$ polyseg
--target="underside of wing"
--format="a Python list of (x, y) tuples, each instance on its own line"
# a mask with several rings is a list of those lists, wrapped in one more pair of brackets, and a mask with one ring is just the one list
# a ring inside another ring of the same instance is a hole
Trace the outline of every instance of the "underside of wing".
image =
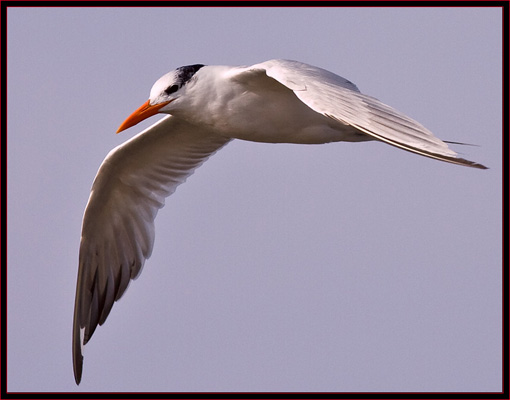
[(461, 158), (444, 142), (435, 136), (421, 124), (374, 98), (360, 93), (356, 86), (347, 80), (322, 69), (298, 62), (285, 60), (273, 60), (250, 67), (257, 70), (265, 70), (266, 74), (292, 90), (299, 99), (313, 110), (326, 116), (342, 124), (351, 126), (376, 139), (408, 151), (428, 157), (447, 162), (482, 169), (487, 169), (483, 165)]
[(110, 152), (102, 163), (93, 184), (90, 197), (84, 214), (80, 247), (78, 276), (73, 327), (73, 365), (77, 384), (81, 378), (83, 358), (82, 349), (92, 335), (97, 326), (104, 323), (114, 303), (122, 296), (130, 281), (138, 276), (146, 259), (151, 255), (154, 239), (154, 219), (159, 209), (164, 206), (165, 198), (174, 192), (177, 186), (182, 183), (210, 156), (227, 143), (230, 139), (210, 133), (173, 117), (168, 116)]

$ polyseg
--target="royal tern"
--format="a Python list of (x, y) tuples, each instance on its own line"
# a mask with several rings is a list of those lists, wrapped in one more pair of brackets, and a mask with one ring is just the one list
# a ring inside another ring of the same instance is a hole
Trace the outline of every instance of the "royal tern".
[(151, 255), (154, 239), (154, 218), (168, 196), (209, 157), (233, 139), (275, 143), (317, 144), (341, 141), (354, 142), (376, 140), (428, 157), (456, 164), (483, 169), (483, 165), (457, 157), (456, 153), (422, 125), (374, 98), (361, 93), (353, 83), (326, 70), (295, 61), (272, 60), (248, 67), (206, 66), (199, 64), (182, 67), (168, 73), (155, 82), (151, 90), (149, 99), (118, 128), (120, 132), (157, 113), (170, 114), (109, 153), (101, 165), (93, 183), (83, 220), (73, 327), (73, 364), (76, 383), (81, 381), (83, 358), (83, 346), (88, 342), (97, 326), (104, 323), (113, 305), (124, 293), (130, 281), (138, 276), (146, 259)]

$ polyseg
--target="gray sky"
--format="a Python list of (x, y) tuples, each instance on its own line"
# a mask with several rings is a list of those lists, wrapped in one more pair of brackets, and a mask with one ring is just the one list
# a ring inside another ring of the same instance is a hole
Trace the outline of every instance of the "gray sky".
[[(8, 9), (8, 391), (499, 391), (501, 387), (501, 64), (501, 11), (496, 8), (394, 8), (18, 8)], [(117, 136), (114, 132), (127, 116), (145, 101), (156, 78), (177, 67), (194, 63), (248, 65), (273, 58), (295, 59), (330, 70), (354, 82), (363, 91), (415, 118), (444, 140), (472, 143), (480, 147), (452, 146), (463, 156), (491, 167), (488, 171), (475, 170), (427, 159), (381, 143), (338, 143), (318, 146), (261, 144), (235, 141), (211, 158), (170, 197), (156, 220), (156, 239), (153, 256), (85, 348), (84, 375), (79, 388), (74, 383), (71, 358), (71, 333), (81, 220), (95, 173), (107, 152), (160, 118), (155, 117)]]

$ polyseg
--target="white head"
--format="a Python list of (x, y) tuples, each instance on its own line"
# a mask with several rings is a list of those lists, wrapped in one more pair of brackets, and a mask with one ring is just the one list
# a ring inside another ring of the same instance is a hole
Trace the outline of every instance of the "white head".
[(156, 81), (151, 90), (149, 100), (145, 103), (128, 117), (119, 128), (117, 132), (118, 133), (126, 129), (159, 112), (169, 111), (164, 108), (178, 98), (186, 86), (192, 83), (195, 73), (205, 65), (200, 64), (185, 66), (179, 68), (164, 75)]
[(178, 96), (181, 89), (190, 82), (197, 71), (205, 65), (200, 64), (181, 67), (164, 75), (156, 81), (151, 90), (150, 93), (149, 101), (151, 105), (156, 105), (165, 102), (175, 100)]

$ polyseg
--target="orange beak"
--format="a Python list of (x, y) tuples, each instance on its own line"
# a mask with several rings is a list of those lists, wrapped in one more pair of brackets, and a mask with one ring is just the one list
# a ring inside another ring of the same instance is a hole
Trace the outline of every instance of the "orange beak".
[(160, 103), (155, 105), (151, 105), (148, 99), (144, 104), (135, 111), (121, 124), (116, 133), (120, 133), (122, 131), (135, 125), (149, 117), (154, 115), (158, 113), (159, 109), (170, 103), (172, 101), (163, 102), (165, 103)]

